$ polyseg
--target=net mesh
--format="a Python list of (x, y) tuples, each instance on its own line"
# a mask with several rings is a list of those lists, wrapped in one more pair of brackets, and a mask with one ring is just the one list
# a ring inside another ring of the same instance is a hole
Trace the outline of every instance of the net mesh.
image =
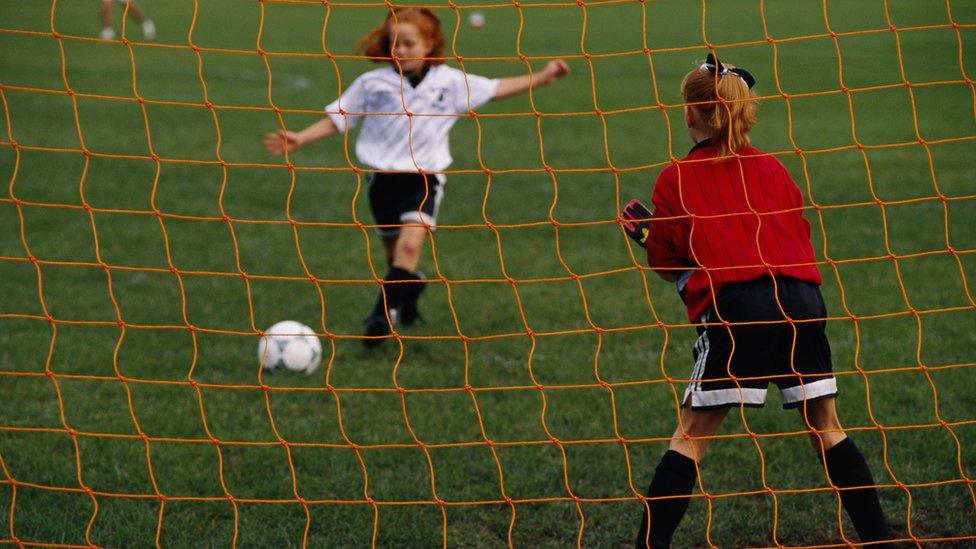
[[(422, 332), (396, 331), (378, 355), (358, 354), (363, 313), (387, 271), (365, 208), (369, 172), (354, 158), (354, 134), (337, 138), (331, 150), (342, 154), (334, 164), (308, 153), (277, 159), (238, 145), (321, 117), (320, 107), (294, 98), (288, 90), (312, 88), (324, 104), (366, 67), (349, 43), (337, 47), (330, 35), (362, 15), (349, 36), (361, 36), (394, 4), (268, 0), (236, 6), (247, 13), (242, 41), (200, 38), (215, 17), (202, 2), (184, 2), (180, 27), (156, 44), (122, 14), (120, 39), (104, 42), (78, 30), (73, 7), (57, 0), (45, 5), (47, 21), (33, 28), (8, 14), (0, 22), (0, 38), (32, 45), (53, 71), (45, 82), (20, 77), (21, 64), (0, 71), (5, 185), (0, 266), (10, 276), (0, 304), (1, 384), (7, 411), (0, 423), (5, 543), (70, 547), (119, 544), (99, 527), (114, 520), (113, 506), (127, 500), (146, 504), (153, 530), (138, 542), (164, 544), (184, 505), (214, 504), (229, 513), (219, 522), (233, 545), (247, 542), (242, 533), (251, 509), (267, 505), (299, 510), (294, 540), (314, 545), (323, 509), (367, 510), (352, 540), (381, 544), (387, 513), (412, 506), (433, 526), (422, 539), (447, 545), (462, 514), (482, 508), (502, 510), (493, 539), (513, 545), (547, 539), (531, 526), (538, 508), (559, 503), (558, 543), (598, 544), (631, 537), (655, 458), (667, 444), (690, 367), (684, 363), (693, 327), (669, 289), (650, 278), (641, 252), (634, 252), (620, 228), (620, 210), (633, 193), (644, 198), (657, 171), (684, 155), (682, 105), (672, 89), (690, 61), (708, 51), (750, 52), (769, 61), (760, 87), (761, 127), (765, 123), (783, 146), (769, 151), (787, 163), (804, 194), (833, 315), (825, 320), (842, 335), (836, 375), (861, 420), (848, 425), (854, 437), (870, 437), (868, 454), (898, 536), (916, 542), (974, 542), (973, 427), (972, 397), (947, 385), (973, 378), (971, 333), (952, 340), (953, 326), (971, 330), (976, 302), (968, 284), (976, 242), (970, 226), (976, 197), (971, 185), (976, 89), (972, 73), (973, 10), (964, 1), (939, 3), (932, 21), (899, 23), (890, 2), (871, 2), (872, 24), (843, 24), (843, 9), (823, 1), (796, 28), (775, 26), (785, 8), (773, 2), (739, 3), (734, 8), (758, 20), (758, 35), (738, 40), (707, 0), (690, 10), (695, 31), (686, 41), (654, 41), (660, 3), (631, 0), (429, 5), (445, 23), (447, 61), (462, 70), (480, 73), (538, 69), (539, 63), (559, 55), (575, 67), (571, 82), (527, 94), (525, 103), (502, 103), (461, 115), (457, 141), (471, 148), (445, 173), (474, 200), (430, 232), (429, 299), (441, 308)], [(703, 523), (683, 534), (721, 544), (734, 513), (718, 514), (732, 500), (762, 497), (772, 507), (751, 545), (797, 543), (786, 502), (819, 499), (830, 515), (814, 544), (856, 542), (833, 489), (809, 458), (809, 475), (796, 483), (778, 472), (785, 452), (777, 441), (803, 440), (802, 427), (787, 428), (738, 412), (742, 428), (716, 436), (755, 465), (754, 480), (723, 485), (706, 460), (691, 512), (705, 511)], [(252, 350), (275, 309), (263, 293), (271, 285), (300, 287), (302, 315), (323, 340), (323, 368), (306, 380), (271, 377), (259, 369)], [(153, 63), (176, 56), (195, 72), (196, 88), (179, 100), (142, 92)], [(290, 9), (318, 30), (319, 46), (276, 50), (278, 16)], [(123, 55), (126, 87), (90, 92), (99, 69), (72, 51)], [(275, 211), (248, 210), (237, 186), (238, 173), (277, 181)], [(601, 177), (611, 205), (596, 216), (562, 215), (564, 205), (586, 204), (574, 177)], [(179, 446), (207, 455), (210, 482), (171, 480), (177, 467), (163, 449)], [(499, 212), (495, 199), (521, 177), (544, 190), (543, 199), (526, 199), (532, 218)], [(39, 492), (80, 511), (58, 537), (37, 526)], [(336, 217), (309, 214), (308, 181), (342, 178)], [(138, 178), (148, 205), (104, 205), (103, 178)], [(936, 77), (915, 79), (907, 60), (936, 34), (952, 47), (940, 50)], [(955, 507), (948, 528), (912, 510), (913, 502), (951, 490)], [(600, 80), (621, 59), (641, 105), (609, 98)], [(811, 48), (835, 74), (831, 87), (803, 89), (802, 75), (813, 70), (796, 52)], [(611, 47), (593, 46), (614, 31), (601, 9), (622, 8), (637, 38)], [(878, 167), (895, 152), (923, 175), (910, 192), (892, 192), (887, 184), (905, 164)], [(178, 203), (171, 192), (176, 178), (201, 178), (209, 197), (200, 206)], [(649, 152), (619, 136), (628, 121), (652, 120), (659, 133)], [(471, 32), (489, 33), (493, 20), (504, 18), (506, 54), (478, 52)], [(938, 474), (906, 468), (903, 455), (926, 456), (917, 446), (938, 440)], [(24, 466), (31, 449), (56, 448), (59, 473), (43, 474)], [(353, 249), (360, 270), (330, 271), (322, 253), (331, 246)], [(165, 322), (134, 311), (145, 292), (157, 292), (174, 314)], [(548, 49), (540, 45), (549, 13), (567, 14), (576, 23), (554, 32), (562, 41)], [(502, 161), (493, 140), (523, 140), (529, 163)], [(143, 251), (128, 256), (117, 245), (120, 233), (153, 232)], [(908, 417), (891, 420), (893, 386), (909, 380)], [(476, 311), (511, 303), (509, 322), (478, 327)], [(618, 263), (581, 264), (576, 246), (604, 248)], [(289, 267), (272, 251), (262, 255), (255, 234), (275, 234), (276, 246), (288, 246)], [(899, 93), (898, 114), (874, 112), (869, 102), (888, 93)], [(579, 146), (554, 141), (564, 124), (584, 124)], [(105, 480), (104, 468), (138, 471), (143, 481), (125, 484)], [(898, 75), (891, 82), (870, 83), (863, 68), (882, 64)], [(625, 279), (638, 297), (599, 303)], [(66, 294), (87, 294), (93, 313), (64, 306)], [(637, 308), (624, 322), (605, 322), (608, 307)], [(885, 46), (852, 55), (850, 44), (884, 37)], [(436, 423), (441, 414), (464, 412), (468, 427)], [(593, 473), (596, 482), (615, 474), (612, 486), (587, 484), (586, 467), (617, 470)], [(857, 212), (871, 211), (869, 233), (852, 230)], [(169, 406), (194, 428), (167, 428)], [(642, 401), (657, 400), (652, 429), (634, 427), (651, 412)], [(583, 99), (556, 109), (562, 85)], [(320, 479), (344, 473), (353, 487), (345, 491)], [(486, 30), (472, 31), (467, 16), (478, 10), (487, 20)], [(398, 423), (396, 436), (367, 434), (377, 424)], [(586, 462), (587, 448), (615, 453), (609, 461)], [(68, 113), (46, 128), (43, 104)], [(926, 117), (939, 107), (953, 111), (940, 128)], [(578, 428), (597, 402), (600, 428)], [(242, 465), (278, 456), (264, 468), (240, 476)], [(39, 177), (71, 192), (37, 193)], [(468, 253), (489, 257), (493, 266), (461, 264)], [(279, 476), (277, 489), (252, 489), (264, 476)], [(900, 351), (879, 365), (879, 347), (893, 344)], [(309, 451), (342, 452), (310, 466)], [(480, 450), (475, 473), (463, 473), (465, 458)], [(291, 68), (312, 62), (319, 76), (294, 74)], [(353, 379), (348, 364), (371, 369), (372, 377)], [(115, 442), (131, 462), (116, 465), (110, 449)], [(526, 268), (529, 257), (546, 255), (551, 266)], [(886, 127), (887, 116), (907, 122), (907, 132)], [(227, 91), (235, 85), (254, 88), (238, 98)], [(827, 126), (809, 130), (811, 118), (830, 118)], [(621, 374), (613, 361), (641, 363)], [(124, 124), (114, 121), (111, 108), (129, 115)], [(850, 196), (825, 187), (857, 186)], [(71, 249), (51, 247), (47, 239), (63, 239)], [(914, 231), (930, 236), (922, 245), (910, 239)], [(415, 489), (394, 489), (408, 475)], [(295, 428), (302, 422), (322, 422), (328, 427)], [(451, 375), (420, 370), (428, 362)], [(458, 484), (475, 484), (485, 489), (466, 492)], [(242, 452), (257, 452), (253, 461), (241, 461)], [(571, 314), (576, 323), (550, 321)]]

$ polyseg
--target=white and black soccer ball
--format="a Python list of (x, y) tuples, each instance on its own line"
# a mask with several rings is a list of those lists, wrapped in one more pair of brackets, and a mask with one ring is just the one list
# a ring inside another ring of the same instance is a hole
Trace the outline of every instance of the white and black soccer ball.
[(263, 369), (269, 372), (284, 368), (290, 371), (302, 372), (309, 374), (315, 371), (320, 364), (322, 353), (321, 343), (313, 330), (309, 327), (296, 321), (287, 320), (276, 323), (267, 329), (259, 341), (258, 352), (259, 361)]

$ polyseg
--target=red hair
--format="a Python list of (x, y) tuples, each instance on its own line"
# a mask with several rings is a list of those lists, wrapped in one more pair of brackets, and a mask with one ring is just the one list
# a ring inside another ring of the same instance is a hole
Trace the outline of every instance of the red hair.
[[(681, 94), (687, 106), (697, 112), (701, 121), (711, 133), (712, 140), (719, 150), (719, 156), (728, 156), (736, 153), (750, 143), (748, 133), (756, 122), (757, 110), (756, 94), (750, 88), (745, 79), (730, 71), (719, 72), (705, 69), (703, 65), (695, 68), (686, 75), (681, 84)], [(724, 64), (725, 69), (733, 69), (732, 65)]]
[(372, 62), (393, 62), (392, 48), (393, 42), (392, 24), (407, 23), (415, 26), (431, 48), (426, 61), (427, 65), (436, 65), (445, 63), (443, 56), (445, 40), (439, 18), (428, 8), (403, 7), (392, 9), (382, 23), (371, 31), (357, 43), (357, 49), (369, 57)]

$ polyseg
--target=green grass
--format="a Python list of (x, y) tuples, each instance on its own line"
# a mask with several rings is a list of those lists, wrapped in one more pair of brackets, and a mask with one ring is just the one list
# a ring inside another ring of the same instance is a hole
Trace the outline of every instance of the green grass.
[[(824, 278), (842, 421), (868, 457), (894, 530), (930, 545), (967, 547), (976, 539), (976, 399), (976, 316), (972, 286), (976, 269), (976, 125), (973, 87), (963, 81), (976, 75), (976, 8), (968, 2), (946, 3), (894, 1), (831, 2), (802, 2), (662, 2), (485, 8), (486, 29), (455, 28), (453, 12), (440, 3), (451, 55), (461, 55), (468, 71), (491, 76), (515, 75), (549, 57), (566, 57), (574, 74), (533, 97), (514, 98), (485, 106), (478, 122), (462, 118), (451, 134), (455, 160), (437, 230), (421, 265), (433, 280), (421, 304), (429, 322), (370, 352), (357, 339), (385, 265), (379, 240), (356, 222), (371, 223), (364, 187), (351, 171), (352, 147), (337, 138), (292, 155), (295, 172), (262, 150), (260, 137), (278, 126), (272, 101), (290, 129), (304, 126), (369, 64), (343, 57), (386, 8), (273, 2), (139, 2), (158, 24), (158, 43), (146, 45), (130, 23), (131, 45), (98, 42), (97, 2), (6, 2), (0, 12), (0, 338), (0, 542), (119, 546), (299, 546), (435, 546), (549, 546), (630, 544), (641, 511), (634, 492), (643, 491), (674, 427), (677, 398), (689, 373), (693, 330), (672, 287), (645, 271), (613, 220), (629, 197), (647, 197), (660, 166), (688, 150), (677, 90), (681, 75), (714, 44), (720, 55), (756, 73), (762, 103), (753, 142), (781, 156), (805, 194)], [(706, 497), (696, 497), (674, 540), (677, 547), (841, 544), (836, 504), (794, 413), (783, 413), (773, 393), (766, 409), (732, 413), (701, 468)], [(287, 317), (324, 333), (325, 363), (313, 376), (258, 375), (256, 331)]]

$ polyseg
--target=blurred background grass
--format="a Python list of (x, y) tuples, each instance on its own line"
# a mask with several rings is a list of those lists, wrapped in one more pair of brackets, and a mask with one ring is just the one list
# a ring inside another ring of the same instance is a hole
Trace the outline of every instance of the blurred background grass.
[[(369, 353), (357, 339), (385, 267), (368, 208), (350, 143), (335, 138), (292, 155), (295, 171), (262, 150), (260, 136), (280, 126), (273, 105), (291, 130), (313, 123), (341, 88), (374, 65), (352, 58), (354, 42), (386, 15), (384, 5), (230, 1), (139, 2), (160, 32), (151, 44), (127, 21), (128, 43), (98, 41), (97, 2), (5, 1), (0, 12), (0, 180), (7, 182), (0, 196), (0, 538), (32, 544), (314, 546), (407, 545), (497, 546), (610, 546), (630, 543), (640, 514), (638, 501), (670, 436), (695, 334), (672, 287), (644, 271), (614, 219), (630, 197), (647, 198), (659, 168), (691, 146), (682, 124), (678, 83), (713, 45), (721, 58), (754, 72), (762, 100), (753, 142), (783, 160), (804, 192), (825, 282), (843, 422), (868, 457), (895, 531), (935, 545), (972, 545), (974, 535), (976, 313), (970, 281), (976, 266), (976, 101), (973, 88), (976, 5), (970, 2), (641, 2), (481, 6), (488, 23), (480, 30), (464, 25), (472, 3), (434, 4), (465, 71), (495, 77), (519, 74), (556, 56), (568, 59), (574, 74), (548, 89), (484, 106), (477, 121), (463, 117), (452, 132), (453, 167), (435, 234), (421, 265), (433, 282), (421, 302), (427, 323)], [(702, 487), (676, 537), (676, 546), (816, 545), (842, 542), (836, 504), (797, 419), (771, 395), (766, 409), (732, 413), (702, 468)], [(284, 318), (302, 321), (323, 334), (327, 360), (313, 376), (259, 376), (256, 331)]]

